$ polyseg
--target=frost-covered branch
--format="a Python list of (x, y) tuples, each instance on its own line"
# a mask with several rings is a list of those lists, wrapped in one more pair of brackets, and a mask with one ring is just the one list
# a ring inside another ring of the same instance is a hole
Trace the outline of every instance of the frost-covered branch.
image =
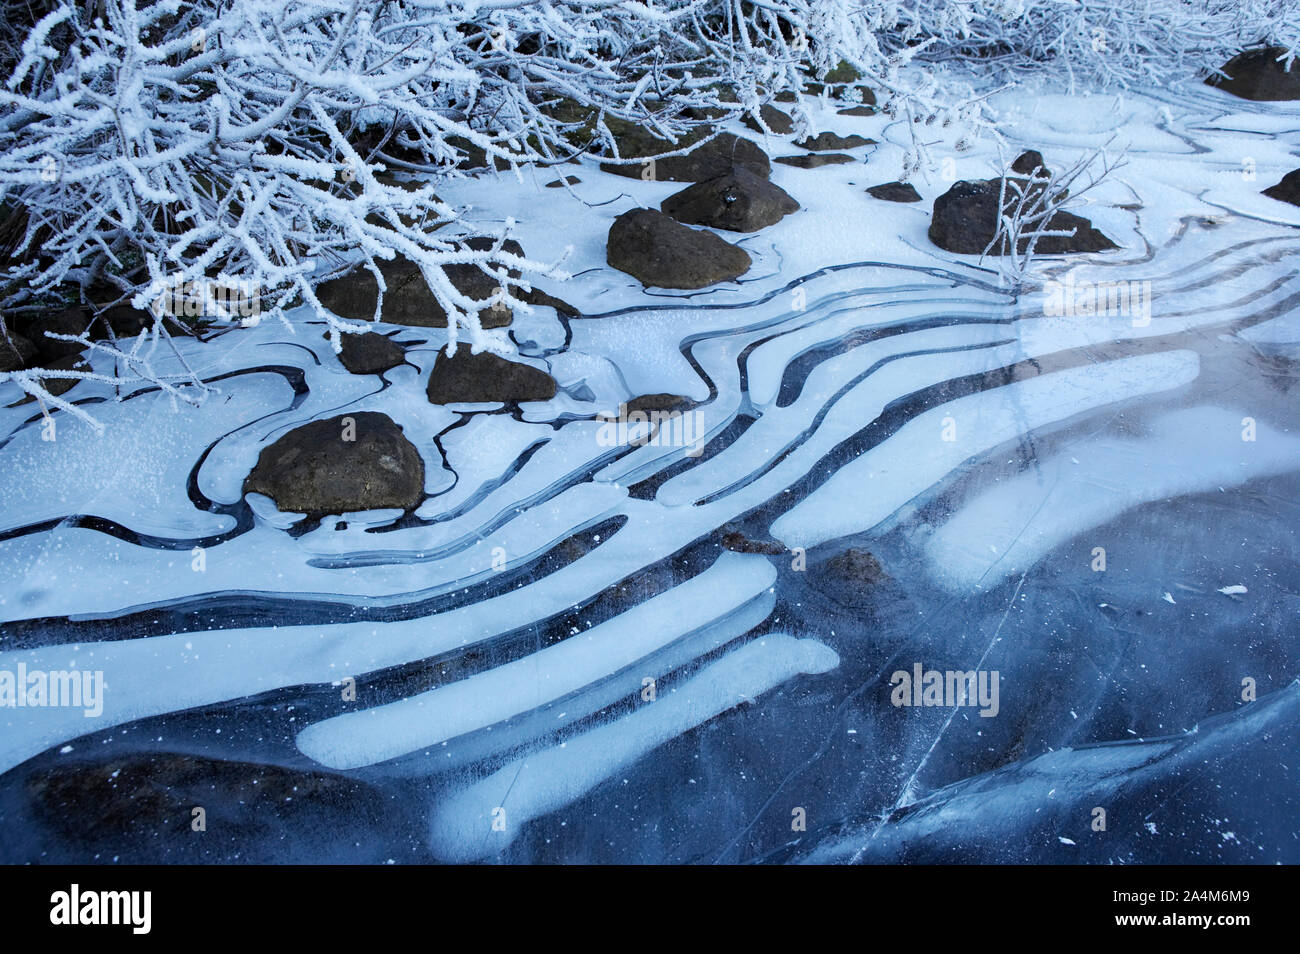
[[(995, 235), (983, 252), (998, 255), (998, 268), (1002, 284), (1018, 291), (1028, 283), (1040, 240), (1050, 237), (1068, 238), (1074, 236), (1074, 230), (1053, 229), (1053, 221), (1068, 200), (1076, 199), (1093, 189), (1112, 172), (1126, 163), (1124, 156), (1110, 159), (1102, 148), (1081, 157), (1063, 171), (1051, 172), (1040, 166), (1022, 175), (1000, 172), (998, 202), (999, 216)], [(999, 170), (1006, 170), (1005, 156), (999, 151)], [(1089, 173), (1087, 182), (1079, 185), (1084, 173)], [(1101, 165), (1099, 171), (1095, 167), (1099, 160)]]
[[(488, 233), (437, 198), (436, 186), (477, 164), (509, 170), (564, 161), (586, 151), (617, 152), (606, 118), (641, 125), (673, 143), (708, 114), (731, 114), (755, 106), (809, 64), (825, 69), (871, 38), (870, 22), (847, 3), (804, 0), (660, 0), (651, 4), (590, 0), (494, 0), (490, 3), (450, 3), (445, 0), (241, 0), (236, 4), (212, 0), (46, 0), (47, 13), (29, 30), (5, 32), (0, 55), (10, 70), (0, 83), (0, 197), (7, 258), (0, 273), (0, 307), (26, 309), (69, 291), (99, 307), (123, 303), (148, 311), (168, 286), (205, 284), (254, 288), (260, 318), (281, 318), (302, 302), (337, 335), (362, 330), (325, 309), (312, 290), (321, 280), (360, 264), (378, 277), (377, 261), (401, 254), (417, 264), (448, 316), (452, 343), (461, 329), (481, 344), (477, 307), (441, 271), (445, 265), (470, 263), (501, 279), (503, 266), (527, 274), (559, 274), (555, 265), (467, 248), (464, 238)], [(176, 318), (162, 309), (154, 329)], [(506, 283), (502, 304), (516, 304)]]

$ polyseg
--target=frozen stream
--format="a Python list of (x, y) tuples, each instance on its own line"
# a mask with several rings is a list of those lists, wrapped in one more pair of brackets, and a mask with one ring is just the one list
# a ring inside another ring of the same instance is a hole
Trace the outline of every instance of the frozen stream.
[[(464, 182), (439, 193), (515, 230), (530, 258), (551, 261), (572, 245), (570, 283), (537, 282), (584, 313), (572, 320), (540, 306), (510, 327), (521, 354), (560, 382), (554, 400), (517, 407), (429, 405), (422, 386), (443, 333), (392, 326), (410, 361), (381, 378), (346, 374), (316, 327), (234, 329), (185, 353), (221, 391), (196, 410), (144, 391), (119, 402), (93, 383), (68, 392), (105, 426), (102, 434), (56, 413), (57, 439), (42, 440), (43, 416), (0, 385), (0, 670), (102, 670), (107, 684), (99, 716), (68, 708), (0, 709), (0, 861), (783, 861), (1299, 862), (1300, 619), (1300, 209), (1258, 195), (1300, 163), (1300, 103), (1252, 103), (1198, 86), (1126, 98), (1003, 93), (1007, 138), (1059, 167), (1112, 138), (1129, 160), (1078, 206), (1121, 250), (1045, 263), (1045, 277), (1139, 288), (1150, 312), (1052, 316), (1045, 291), (1009, 297), (985, 262), (941, 252), (925, 238), (932, 201), (951, 184), (935, 174), (914, 206), (875, 201), (862, 190), (897, 178), (906, 129), (884, 117), (822, 116), (822, 128), (878, 138), (856, 164), (771, 173), (804, 209), (742, 242), (755, 264), (740, 282), (690, 294), (649, 290), (604, 264), (604, 239), (613, 216), (681, 188), (580, 169), (576, 196), (543, 186), (552, 170)], [(358, 513), (295, 526), (239, 492), (262, 446), (308, 420), (369, 409), (389, 414), (426, 457), (426, 501), (414, 514)], [(595, 415), (637, 395), (667, 392), (693, 400), (704, 448), (605, 446)], [(996, 707), (893, 704), (892, 673), (921, 668), (997, 674)], [(834, 569), (850, 547), (874, 553), (884, 578), (856, 586)], [(941, 139), (955, 179), (990, 176), (990, 148), (959, 154)], [(769, 544), (767, 553), (725, 550), (727, 532)], [(792, 146), (753, 135), (775, 157)]]

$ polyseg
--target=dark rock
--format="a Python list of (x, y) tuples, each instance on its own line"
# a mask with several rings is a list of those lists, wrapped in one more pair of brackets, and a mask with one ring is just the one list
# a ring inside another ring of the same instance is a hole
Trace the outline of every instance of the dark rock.
[(876, 198), (887, 201), (905, 203), (910, 203), (920, 201), (921, 197), (910, 183), (904, 183), (896, 181), (868, 187), (865, 191)]
[[(372, 173), (375, 179), (382, 185), (408, 192), (415, 192), (427, 187), (428, 183), (424, 179), (405, 174), (400, 179), (397, 172), (386, 170), (377, 170)], [(407, 227), (418, 227), (426, 232), (438, 231), (449, 223), (445, 220), (439, 220), (424, 212), (416, 214), (394, 211), (397, 222)], [(365, 221), (369, 224), (382, 228), (391, 228), (394, 224), (389, 214), (376, 211), (366, 215)], [(354, 180), (347, 188), (352, 195), (359, 196), (363, 187), (360, 180)], [(432, 202), (441, 202), (440, 198), (435, 193), (432, 197)], [(422, 165), (426, 160), (420, 159)]]
[[(693, 119), (713, 121), (729, 117), (735, 110), (720, 106), (716, 107), (707, 107), (688, 107), (683, 114)], [(723, 83), (711, 84), (710, 89), (716, 92), (718, 102), (725, 104), (738, 104), (738, 97), (733, 86)]]
[(423, 165), (427, 160), (421, 149), (405, 145), (402, 140), (410, 138), (405, 129), (390, 125), (374, 124), (364, 127), (357, 127), (352, 130), (349, 137), (351, 143), (364, 161), (378, 160), (384, 156), (414, 165)]
[(842, 85), (854, 83), (861, 78), (860, 72), (846, 61), (842, 60), (822, 78), (827, 85)]
[[(770, 131), (775, 134), (786, 135), (793, 133), (794, 127), (793, 119), (785, 112), (769, 104), (765, 104), (760, 107), (759, 115)], [(756, 132), (765, 132), (753, 115), (746, 114), (742, 120), (743, 124)]]
[(851, 548), (830, 558), (818, 569), (809, 573), (810, 581), (816, 588), (844, 606), (861, 608), (875, 601), (874, 587), (888, 578), (877, 559), (868, 550)]
[(823, 132), (817, 136), (794, 143), (796, 146), (815, 152), (824, 152), (834, 150), (851, 149), (873, 144), (875, 140), (856, 135), (843, 136), (830, 132)]
[[(999, 180), (958, 181), (946, 193), (935, 200), (933, 214), (928, 234), (932, 242), (947, 251), (962, 254), (983, 254), (996, 235), (998, 217)], [(1094, 252), (1117, 248), (1112, 241), (1093, 227), (1086, 219), (1068, 212), (1057, 211), (1044, 228), (1054, 230), (1076, 230), (1073, 236), (1040, 238), (1035, 245), (1036, 252), (1044, 254), (1060, 254), (1072, 252)], [(1010, 251), (1005, 241), (989, 251), (991, 255), (1005, 255)], [(1023, 251), (1029, 239), (1023, 239), (1018, 250)]]
[[(386, 284), (381, 320), (394, 324), (439, 328), (447, 326), (447, 315), (430, 290), (418, 265), (399, 254), (392, 261), (375, 260)], [(363, 267), (317, 286), (316, 293), (322, 304), (341, 318), (352, 321), (368, 321), (373, 318), (378, 295), (378, 285), (370, 271)], [(473, 300), (488, 300), (495, 297), (498, 281), (474, 265), (455, 264), (443, 266), (447, 277), (458, 290)], [(483, 328), (499, 328), (510, 324), (512, 313), (506, 305), (494, 304), (479, 311), (479, 318)]]
[(9, 322), (12, 330), (26, 337), (36, 349), (36, 355), (31, 362), (38, 367), (63, 357), (81, 353), (86, 347), (78, 343), (46, 337), (47, 332), (70, 335), (79, 335), (90, 331), (93, 337), (98, 337), (92, 328), (94, 320), (89, 310), (82, 306), (72, 306), (55, 311), (24, 315)]
[(661, 212), (647, 209), (634, 209), (620, 215), (611, 226), (607, 243), (607, 261), (613, 267), (634, 276), (646, 286), (682, 289), (696, 289), (738, 277), (749, 269), (752, 261), (746, 252), (709, 232), (690, 229)]
[[(770, 173), (770, 162), (766, 154), (752, 141), (726, 133), (722, 133), (683, 156), (648, 158), (646, 162), (627, 165), (603, 163), (601, 169), (629, 178), (640, 178), (652, 181), (677, 181), (696, 182), (716, 177), (730, 171), (734, 167), (742, 167), (765, 179)], [(660, 141), (660, 151), (675, 149), (672, 145)]]
[(776, 102), (789, 103), (793, 103), (797, 101), (797, 97), (794, 92), (787, 90), (782, 90), (776, 94), (774, 98)]
[(563, 126), (562, 136), (572, 144), (579, 147), (585, 147), (589, 145), (593, 137), (598, 110), (594, 107), (582, 104), (568, 97), (559, 96), (539, 105), (539, 110)]
[(729, 117), (733, 111), (722, 107), (688, 107), (682, 111), (681, 115), (687, 118), (699, 121), (715, 122)]
[[(488, 155), (487, 151), (464, 137), (456, 136), (449, 136), (446, 141), (448, 145), (453, 146), (464, 155), (456, 164), (456, 168), (465, 171), (488, 168)], [(492, 157), (492, 165), (498, 172), (510, 169), (510, 162), (495, 154)]]
[(645, 394), (624, 402), (624, 410), (629, 414), (637, 412), (668, 411), (681, 409), (693, 403), (688, 397), (666, 393)]
[[(83, 358), (81, 354), (73, 354), (55, 360), (44, 365), (47, 370), (90, 371), (91, 367)], [(40, 378), (42, 385), (49, 394), (59, 397), (80, 383), (80, 379), (72, 378)]]
[(1011, 165), (1011, 171), (1023, 176), (1031, 176), (1042, 178), (1050, 176), (1050, 172), (1047, 168), (1042, 154), (1035, 150), (1029, 150), (1022, 153)]
[[(399, 255), (393, 261), (376, 261), (386, 286), (383, 320), (400, 324), (421, 324), (428, 322), (431, 309), (438, 308), (417, 264)], [(360, 267), (349, 273), (317, 286), (316, 294), (323, 305), (345, 320), (360, 321), (373, 319), (378, 295), (378, 286), (368, 269)]]
[(372, 331), (361, 334), (343, 334), (341, 341), (340, 361), (351, 374), (378, 374), (398, 366), (405, 362), (404, 349), (387, 336)]
[(1262, 194), (1277, 200), (1300, 206), (1300, 168), (1286, 174), (1279, 183), (1262, 191)]
[(581, 317), (579, 310), (567, 302), (534, 287), (526, 293), (519, 289), (512, 289), (512, 293), (515, 297), (532, 305), (554, 308), (558, 313), (567, 317)]
[(20, 370), (28, 366), (37, 353), (35, 346), (28, 338), (10, 330), (6, 336), (5, 331), (0, 331), (0, 373)]
[[(428, 183), (422, 179), (414, 176), (410, 173), (391, 170), (375, 170), (371, 173), (380, 184), (394, 188), (399, 188), (408, 192), (416, 192), (426, 187)], [(355, 195), (361, 195), (361, 188), (360, 184), (355, 184), (350, 191)], [(435, 194), (434, 199), (440, 201)]]
[[(36, 352), (28, 360), (28, 366), (54, 367), (61, 359), (82, 354), (85, 349), (81, 344), (46, 337), (46, 331), (70, 335), (87, 333), (92, 340), (110, 339), (109, 328), (116, 338), (131, 338), (154, 325), (154, 316), (149, 312), (139, 310), (126, 303), (103, 310), (97, 317), (89, 307), (79, 305), (43, 312), (24, 315), (11, 321), (11, 329), (26, 339)], [(4, 337), (0, 334), (0, 346)]]
[(153, 327), (155, 319), (152, 313), (138, 309), (126, 302), (109, 308), (99, 313), (97, 317), (98, 330), (107, 335), (103, 328), (111, 328), (113, 335), (118, 338), (132, 338)]
[(753, 232), (780, 221), (784, 216), (798, 210), (800, 206), (788, 193), (768, 180), (754, 175), (743, 168), (737, 168), (728, 174), (692, 185), (661, 202), (661, 210), (680, 222), (740, 232)]
[(877, 115), (878, 111), (877, 107), (869, 105), (861, 105), (839, 110), (836, 115), (854, 117), (868, 117)]
[(242, 489), (271, 497), (281, 511), (319, 515), (388, 508), (413, 509), (423, 500), (425, 465), (418, 451), (389, 416), (375, 412), (357, 412), (299, 426), (263, 449)]
[(552, 181), (546, 184), (546, 188), (561, 188), (568, 184), (570, 186), (582, 183), (582, 181), (579, 177), (570, 175)]
[[(492, 251), (496, 246), (497, 240), (489, 236), (476, 236), (464, 240), (460, 243), (463, 247), (478, 251)], [(500, 251), (521, 258), (525, 257), (523, 248), (519, 242), (513, 239), (505, 239), (501, 244)], [(481, 276), (483, 272), (475, 266), (467, 265), (457, 265), (446, 268), (469, 269)], [(507, 273), (510, 277), (517, 278), (522, 274), (516, 269), (508, 269)], [(449, 272), (455, 284), (458, 272)], [(457, 288), (462, 287), (457, 282)]]
[(776, 157), (774, 161), (799, 168), (810, 169), (831, 165), (849, 163), (857, 161), (854, 157), (848, 155), (832, 153), (814, 153), (804, 155)]
[(1231, 59), (1220, 69), (1228, 78), (1213, 76), (1207, 78), (1206, 83), (1242, 98), (1258, 101), (1279, 101), (1300, 99), (1300, 61), (1293, 63), (1290, 70), (1286, 70), (1277, 57), (1286, 55), (1286, 49), (1279, 47), (1267, 47), (1244, 51)]
[[(1041, 153), (1035, 150), (1024, 151), (1012, 164), (1009, 171), (1015, 175), (1008, 174), (1008, 183), (1014, 182), (1027, 191), (1044, 188), (1052, 174), (1051, 170), (1047, 167)], [(1054, 194), (1061, 201), (1068, 196), (1068, 189), (1058, 189)], [(998, 180), (993, 180), (995, 185)]]
[(853, 101), (855, 98), (852, 93), (855, 87), (862, 91), (862, 99), (869, 103), (875, 103), (876, 99), (875, 94), (865, 86), (854, 87), (852, 83), (804, 83), (803, 92), (810, 96), (821, 96), (823, 92), (834, 99)]
[[(605, 124), (614, 140), (618, 150), (618, 156), (623, 159), (636, 158), (647, 158), (694, 145), (712, 134), (714, 127), (704, 123), (687, 130), (674, 142), (662, 138), (649, 130), (646, 126), (616, 117), (606, 115)], [(628, 168), (639, 170), (640, 166), (634, 165)]]
[[(813, 96), (820, 96), (825, 90), (834, 96), (846, 96), (861, 77), (860, 73), (843, 59), (838, 65), (824, 76), (820, 82), (807, 82), (804, 89)], [(861, 93), (863, 102), (867, 104), (876, 104), (875, 92), (866, 86), (856, 86)]]
[(430, 374), (426, 390), (429, 402), (436, 404), (529, 402), (548, 400), (555, 396), (557, 389), (554, 379), (544, 371), (529, 365), (509, 360), (489, 352), (472, 353), (463, 343), (452, 357), (444, 351), (439, 353)]

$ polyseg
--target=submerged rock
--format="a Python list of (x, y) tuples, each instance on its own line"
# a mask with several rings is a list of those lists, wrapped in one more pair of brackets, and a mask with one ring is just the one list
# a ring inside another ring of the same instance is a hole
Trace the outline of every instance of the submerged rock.
[(878, 560), (866, 549), (850, 548), (830, 558), (819, 568), (809, 571), (809, 580), (816, 588), (844, 606), (856, 608), (864, 607), (875, 600), (874, 587), (888, 578)]
[(370, 790), (366, 784), (347, 777), (265, 764), (245, 763), (179, 753), (136, 753), (71, 764), (59, 764), (33, 773), (25, 782), (25, 791), (42, 823), (77, 845), (123, 840), (129, 851), (147, 852), (151, 859), (165, 860), (169, 851), (199, 851), (204, 838), (191, 835), (192, 808), (203, 805), (208, 824), (230, 836), (259, 833), (279, 845), (286, 817), (366, 795)]
[(697, 183), (661, 202), (661, 210), (679, 222), (741, 232), (752, 232), (776, 223), (786, 215), (798, 210), (800, 206), (788, 193), (768, 180), (755, 175), (743, 168), (737, 168), (722, 176)]
[(813, 154), (780, 157), (776, 157), (774, 161), (799, 168), (810, 169), (831, 165), (850, 163), (857, 161), (854, 157), (848, 155), (832, 153), (811, 153)]
[(1282, 47), (1266, 47), (1244, 51), (1231, 59), (1220, 69), (1228, 77), (1210, 76), (1205, 82), (1241, 98), (1258, 101), (1283, 101), (1300, 99), (1300, 56), (1288, 72), (1279, 58), (1288, 52)]
[(1300, 206), (1300, 168), (1285, 175), (1279, 183), (1262, 191), (1263, 195), (1281, 201)]
[(647, 286), (682, 289), (696, 289), (738, 277), (749, 269), (752, 260), (745, 251), (709, 232), (688, 228), (662, 212), (646, 209), (634, 209), (620, 215), (611, 226), (607, 244), (607, 260), (611, 266), (632, 275)]
[(405, 360), (403, 348), (388, 337), (373, 331), (362, 334), (346, 334), (342, 336), (339, 358), (344, 367), (351, 373), (360, 375), (380, 373), (401, 365)]
[(622, 164), (601, 163), (602, 170), (623, 176), (654, 181), (679, 181), (696, 182), (717, 177), (729, 172), (734, 168), (744, 168), (763, 179), (770, 175), (770, 162), (768, 156), (752, 141), (727, 133), (722, 133), (683, 156), (652, 158), (655, 154), (680, 148), (661, 140), (657, 140), (657, 147), (645, 152), (623, 153), (625, 158), (631, 155), (648, 157), (644, 163)]
[(876, 198), (887, 201), (903, 203), (919, 202), (922, 198), (911, 184), (896, 181), (868, 187), (866, 192)]
[(557, 389), (556, 382), (549, 374), (533, 366), (510, 360), (489, 352), (471, 353), (468, 347), (461, 345), (451, 357), (444, 351), (439, 353), (430, 374), (426, 389), (428, 401), (437, 404), (472, 403), (499, 403), (545, 401), (555, 396)]
[(425, 468), (419, 452), (390, 417), (378, 412), (358, 412), (309, 423), (294, 429), (263, 450), (243, 486), (244, 493), (255, 492), (271, 498), (280, 510), (317, 516), (375, 509), (412, 509), (423, 500)]
[[(946, 193), (935, 200), (933, 215), (928, 232), (930, 240), (939, 247), (958, 254), (983, 254), (995, 237), (999, 215), (999, 179), (957, 182)], [(1072, 213), (1058, 210), (1043, 228), (1054, 230), (1075, 230), (1072, 236), (1040, 238), (1035, 245), (1036, 251), (1043, 254), (1104, 251), (1117, 247), (1110, 239), (1093, 227), (1089, 221)], [(1008, 243), (1004, 241), (989, 251), (990, 256), (1009, 254)], [(1023, 239), (1018, 250), (1023, 251), (1029, 240)]]
[(741, 531), (724, 527), (722, 546), (726, 549), (733, 552), (766, 555), (780, 555), (786, 553), (786, 547), (778, 542), (769, 540), (756, 540), (749, 537)]

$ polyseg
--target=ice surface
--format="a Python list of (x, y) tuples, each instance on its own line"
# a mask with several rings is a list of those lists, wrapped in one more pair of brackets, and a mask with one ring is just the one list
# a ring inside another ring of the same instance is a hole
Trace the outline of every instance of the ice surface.
[[(406, 346), (409, 363), (380, 376), (347, 374), (317, 324), (263, 325), (177, 346), (216, 390), (198, 409), (85, 381), (67, 393), (106, 426), (102, 437), (58, 412), (56, 441), (42, 441), (42, 412), (0, 385), (0, 667), (102, 670), (108, 683), (102, 717), (60, 708), (0, 708), (0, 802), (39, 814), (44, 772), (125, 756), (201, 752), (232, 761), (327, 768), (376, 788), (383, 805), (421, 806), (383, 831), (385, 857), (556, 861), (758, 859), (789, 840), (791, 806), (807, 806), (811, 831), (844, 830), (815, 857), (853, 858), (877, 819), (911, 800), (916, 823), (894, 818), (859, 860), (910, 858), (932, 841), (951, 855), (987, 816), (974, 793), (1000, 792), (985, 857), (1146, 861), (1179, 856), (1173, 839), (1092, 848), (1076, 822), (1036, 826), (1054, 800), (1021, 782), (1038, 774), (1113, 793), (1135, 778), (1131, 814), (1158, 813), (1162, 782), (1180, 785), (1184, 843), (1213, 858), (1215, 786), (1234, 787), (1231, 770), (1200, 762), (1178, 734), (1239, 707), (1242, 678), (1258, 681), (1261, 702), (1232, 717), (1235, 736), (1276, 760), (1259, 792), (1234, 788), (1254, 846), (1241, 858), (1296, 861), (1294, 821), (1265, 809), (1287, 782), (1273, 742), (1295, 727), (1294, 706), (1263, 706), (1300, 672), (1294, 636), (1300, 593), (1296, 359), (1300, 248), (1294, 208), (1258, 195), (1293, 167), (1300, 106), (1241, 102), (1205, 86), (1092, 98), (1027, 87), (998, 94), (1010, 147), (1041, 149), (1054, 169), (1112, 140), (1128, 162), (1076, 206), (1122, 246), (1118, 251), (1041, 262), (1040, 281), (1134, 283), (1150, 313), (1054, 314), (1041, 286), (1010, 294), (990, 261), (941, 253), (926, 237), (932, 203), (955, 179), (991, 176), (999, 157), (990, 141), (957, 152), (958, 128), (925, 127), (934, 154), (954, 161), (913, 176), (922, 203), (882, 204), (863, 190), (898, 176), (912, 137), (907, 121), (817, 112), (818, 128), (880, 140), (847, 166), (771, 171), (803, 208), (741, 243), (755, 260), (742, 280), (687, 293), (647, 288), (605, 265), (605, 237), (614, 216), (639, 205), (655, 207), (682, 184), (615, 177), (584, 161), (576, 199), (541, 176), (492, 175), (450, 183), (442, 197), (493, 223), (511, 218), (530, 258), (565, 261), (571, 282), (537, 282), (584, 313), (519, 308), (511, 331), (525, 361), (549, 368), (564, 389), (553, 401), (516, 408), (430, 406), (423, 386), (445, 332), (377, 325)], [(240, 492), (260, 449), (306, 421), (366, 409), (390, 414), (426, 459), (426, 499), (412, 515), (381, 512), (298, 520)], [(1000, 716), (892, 707), (886, 677), (914, 660), (947, 669), (998, 668), (1005, 678)], [(676, 446), (608, 446), (593, 415), (652, 392), (687, 396), (705, 437), (700, 457)], [(331, 860), (351, 842), (356, 804), (339, 801), (329, 823), (296, 831), (273, 815), (276, 843)], [(5, 817), (4, 861), (69, 856), (80, 843), (41, 820)], [(851, 543), (880, 559), (880, 578), (845, 582), (830, 561)], [(1124, 556), (1104, 575), (1086, 567), (1094, 545)], [(646, 675), (660, 682), (658, 701), (641, 700)], [(966, 802), (950, 786), (983, 778)], [(106, 842), (107, 857), (150, 848)], [(355, 702), (339, 698), (347, 678), (360, 685)], [(1176, 741), (1110, 746), (1143, 735)]]
[[(1111, 403), (1183, 385), (1196, 377), (1199, 362), (1194, 352), (1184, 351), (1125, 359), (1056, 372), (965, 397), (917, 415), (892, 438), (852, 462), (773, 524), (773, 534), (790, 546), (810, 547), (832, 538), (872, 529), (927, 487), (934, 484), (964, 461), (1036, 428)], [(945, 439), (945, 429), (951, 425), (952, 440)]]
[[(782, 854), (784, 860), (815, 864), (897, 862), (904, 858), (918, 863), (1037, 863), (1070, 859), (1077, 863), (1130, 863), (1162, 845), (1178, 863), (1272, 863), (1290, 855), (1284, 846), (1295, 811), (1295, 782), (1287, 765), (1295, 760), (1297, 735), (1291, 730), (1300, 711), (1300, 682), (1230, 714), (1216, 718), (1186, 734), (1162, 740), (1122, 742), (1055, 751), (941, 789), (883, 821), (850, 822), (815, 834)], [(1106, 807), (1105, 828), (1094, 827), (1101, 806)], [(1246, 830), (1267, 832), (1265, 840), (1253, 842)], [(1052, 843), (1069, 845), (1076, 850), (1064, 855)]]
[(1070, 446), (1068, 451), (1040, 460), (1034, 470), (1002, 482), (955, 512), (929, 539), (926, 553), (936, 576), (954, 591), (994, 585), (1030, 566), (1054, 548), (1142, 503), (1237, 486), (1262, 477), (1300, 469), (1300, 440), (1260, 424), (1251, 441), (1243, 440), (1243, 414), (1222, 408), (1198, 407), (1166, 413), (1153, 419), (1141, 438), (1098, 437)]
[[(332, 768), (353, 768), (391, 758), (489, 726), (556, 700), (650, 657), (692, 631), (716, 623), (727, 623), (727, 617), (749, 602), (761, 601), (761, 612), (743, 615), (745, 626), (723, 626), (727, 639), (738, 635), (767, 617), (774, 601), (769, 592), (776, 575), (769, 563), (759, 558), (725, 553), (711, 569), (687, 582), (641, 604), (626, 613), (560, 643), (475, 676), (391, 704), (350, 713), (307, 728), (297, 736), (302, 752)], [(630, 692), (640, 687), (640, 674), (635, 674)]]
[[(838, 665), (835, 652), (813, 639), (798, 640), (784, 634), (770, 634), (728, 654), (667, 695), (621, 719), (511, 763), (433, 807), (430, 838), (434, 853), (447, 861), (466, 862), (499, 850), (528, 821), (568, 804), (659, 745), (740, 703), (752, 701), (778, 684), (800, 673), (821, 673)], [(504, 826), (494, 831), (494, 820)]]

